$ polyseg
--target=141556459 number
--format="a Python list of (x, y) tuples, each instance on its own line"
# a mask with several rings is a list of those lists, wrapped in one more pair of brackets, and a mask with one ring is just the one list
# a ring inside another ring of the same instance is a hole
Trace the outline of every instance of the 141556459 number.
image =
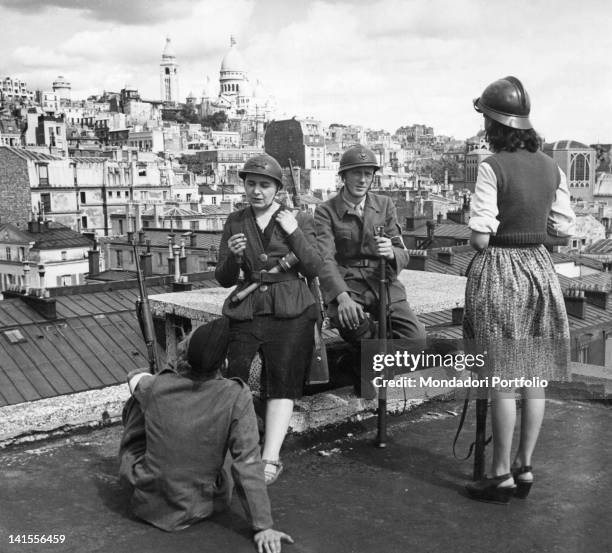
[(59, 544), (65, 542), (66, 538), (65, 534), (9, 534), (9, 543), (14, 544), (30, 544), (34, 543), (47, 544)]

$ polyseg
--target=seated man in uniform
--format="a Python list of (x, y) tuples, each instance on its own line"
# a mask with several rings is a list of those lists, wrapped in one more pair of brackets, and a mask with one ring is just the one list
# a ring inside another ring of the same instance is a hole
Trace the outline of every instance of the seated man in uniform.
[(239, 379), (227, 379), (220, 376), (220, 370), (225, 362), (229, 333), (227, 318), (220, 318), (199, 327), (179, 345), (177, 372), (167, 369), (155, 375), (142, 371), (128, 374), (128, 382), (132, 395), (124, 410), (124, 433), (120, 448), (120, 476), (134, 488), (130, 506), (136, 516), (163, 530), (174, 531), (183, 529), (228, 507), (231, 495), (231, 483), (223, 467), (228, 449), (233, 459), (231, 469), (237, 493), (255, 533), (254, 540), (260, 552), (281, 552), (281, 540), (292, 542), (291, 537), (274, 529), (259, 448), (259, 438), (251, 394), (245, 384)]
[[(376, 172), (379, 168), (375, 153), (359, 144), (347, 149), (341, 157), (339, 171), (343, 186), (337, 195), (319, 205), (315, 213), (318, 246), (324, 262), (319, 274), (320, 282), (332, 324), (337, 327), (344, 340), (356, 346), (363, 339), (377, 339), (377, 327), (374, 321), (378, 318), (379, 303), (380, 259), (386, 257), (388, 272), (388, 298), (391, 338), (410, 340), (414, 345), (425, 344), (426, 333), (424, 327), (407, 304), (404, 285), (396, 278), (400, 271), (407, 267), (409, 256), (401, 238), (401, 229), (398, 224), (395, 207), (391, 198), (369, 192)], [(382, 225), (385, 236), (377, 236), (377, 229)]]

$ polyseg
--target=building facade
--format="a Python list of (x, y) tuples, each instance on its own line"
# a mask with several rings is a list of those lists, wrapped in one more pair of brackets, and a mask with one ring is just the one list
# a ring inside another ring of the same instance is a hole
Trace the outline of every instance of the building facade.
[(593, 201), (593, 197), (596, 177), (596, 150), (593, 148), (579, 142), (571, 140), (556, 141), (558, 142), (544, 144), (543, 151), (552, 158), (556, 162), (566, 175), (571, 198), (575, 200), (580, 199), (590, 202)]
[(11, 224), (0, 225), (0, 291), (12, 289), (44, 288), (82, 284), (89, 270), (88, 253), (92, 246), (92, 241), (82, 235), (60, 224), (40, 219), (36, 221), (29, 221), (26, 229), (21, 229)]
[(272, 121), (268, 125), (264, 139), (265, 152), (276, 158), (282, 167), (289, 167), (289, 159), (296, 166), (306, 169), (316, 169), (325, 168), (327, 160), (326, 154), (325, 133), (320, 122), (313, 119), (299, 119), (293, 118), (288, 120)]

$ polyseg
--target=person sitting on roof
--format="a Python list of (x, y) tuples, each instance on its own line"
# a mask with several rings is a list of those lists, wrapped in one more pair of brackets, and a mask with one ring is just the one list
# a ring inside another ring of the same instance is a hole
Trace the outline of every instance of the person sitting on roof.
[(132, 486), (131, 509), (135, 516), (165, 531), (181, 530), (228, 507), (231, 495), (231, 484), (223, 463), (228, 451), (233, 459), (231, 470), (237, 493), (254, 531), (254, 539), (259, 552), (281, 552), (281, 541), (293, 542), (290, 536), (274, 529), (259, 448), (259, 438), (252, 398), (248, 388), (240, 379), (227, 379), (220, 376), (220, 370), (225, 363), (229, 334), (228, 319), (220, 318), (199, 327), (179, 344), (176, 370), (166, 369), (155, 375), (139, 370), (128, 374), (128, 382), (132, 396), (126, 404), (123, 414), (124, 432), (119, 450), (120, 478)]

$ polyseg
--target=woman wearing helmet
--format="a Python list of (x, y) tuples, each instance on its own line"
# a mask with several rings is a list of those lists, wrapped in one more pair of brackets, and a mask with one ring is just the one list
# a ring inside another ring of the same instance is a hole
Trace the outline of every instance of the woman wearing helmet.
[[(321, 261), (317, 248), (313, 219), (308, 213), (299, 212), (295, 215), (281, 206), (276, 197), (282, 186), (282, 173), (280, 165), (273, 157), (265, 154), (250, 158), (239, 173), (244, 182), (246, 197), (249, 206), (229, 215), (224, 227), (215, 277), (224, 288), (239, 285), (226, 300), (223, 307), (223, 314), (230, 318), (229, 375), (248, 381), (251, 363), (257, 351), (261, 352), (264, 362), (262, 374), (262, 393), (267, 398), (264, 443), (262, 453), (266, 481), (269, 485), (277, 479), (283, 468), (279, 455), (293, 409), (294, 400), (301, 397), (306, 371), (310, 364), (313, 345), (314, 321), (317, 317), (316, 303), (305, 281), (300, 275), (310, 278), (317, 276)], [(258, 288), (241, 299), (240, 292), (254, 283), (261, 284)], [(297, 258), (292, 265), (286, 256), (292, 253)], [(241, 270), (245, 280), (238, 281)], [(284, 267), (279, 271), (279, 262)]]
[[(567, 381), (569, 366), (569, 331), (563, 296), (549, 253), (543, 244), (564, 241), (574, 230), (575, 216), (571, 208), (566, 178), (554, 161), (540, 150), (541, 142), (529, 119), (530, 99), (518, 78), (510, 76), (491, 83), (474, 102), (475, 109), (484, 115), (486, 138), (494, 154), (481, 163), (472, 200), (472, 213), (469, 225), (472, 231), (471, 243), (477, 252), (467, 273), (464, 337), (475, 342), (476, 347), (487, 352), (486, 374), (491, 386), (492, 402), (493, 453), (490, 477), (467, 485), (468, 492), (473, 499), (505, 503), (514, 495), (525, 499), (533, 483), (531, 458), (539, 433), (545, 408), (543, 381)], [(516, 417), (515, 390), (521, 390), (522, 412), (520, 439), (514, 461), (511, 465), (511, 446)], [(504, 379), (507, 383), (494, 386), (493, 377)]]

